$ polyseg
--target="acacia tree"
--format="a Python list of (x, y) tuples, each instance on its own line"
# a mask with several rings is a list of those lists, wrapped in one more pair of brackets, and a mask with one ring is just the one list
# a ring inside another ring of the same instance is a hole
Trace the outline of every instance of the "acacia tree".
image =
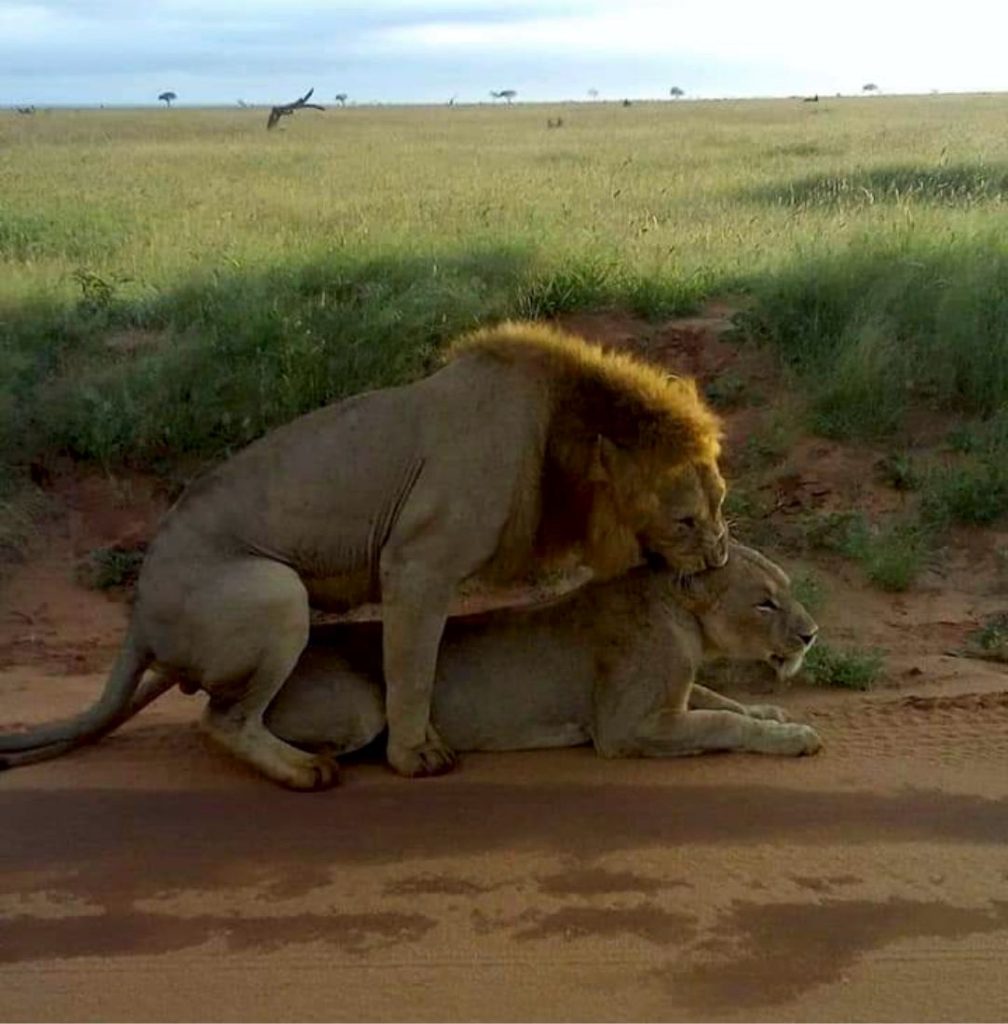
[(342, 106), (340, 107), (345, 107), (348, 98), (348, 94), (344, 93), (339, 93), (334, 96), (334, 99)]
[(590, 88), (587, 93), (591, 100), (595, 100), (599, 97), (599, 93), (598, 89), (594, 88)]
[(685, 95), (684, 90), (677, 86), (673, 86), (669, 91), (669, 95), (674, 99), (678, 99)]
[(166, 108), (170, 108), (172, 102), (177, 99), (177, 94), (172, 91), (164, 91), (157, 97), (159, 101), (165, 102)]
[(506, 90), (495, 91), (491, 90), (491, 96), (495, 99), (505, 99), (509, 106), (517, 95), (517, 91), (512, 89), (504, 89)]
[(879, 92), (879, 86), (873, 82), (869, 82), (862, 86), (862, 91), (866, 93)]

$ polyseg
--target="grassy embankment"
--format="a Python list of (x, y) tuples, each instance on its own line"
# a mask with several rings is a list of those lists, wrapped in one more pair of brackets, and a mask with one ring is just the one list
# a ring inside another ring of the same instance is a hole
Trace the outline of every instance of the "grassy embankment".
[[(183, 456), (211, 461), (284, 419), (337, 396), (410, 378), (428, 367), (445, 338), (484, 319), (614, 305), (653, 315), (684, 311), (711, 294), (749, 293), (743, 332), (776, 345), (808, 396), (806, 421), (825, 435), (892, 443), (894, 474), (918, 496), (899, 519), (871, 525), (855, 516), (824, 531), (884, 586), (906, 586), (932, 538), (951, 522), (987, 522), (1008, 508), (1008, 143), (1003, 129), (1008, 97), (937, 97), (799, 101), (556, 106), (306, 111), (267, 135), (261, 110), (43, 112), (29, 118), (0, 112), (0, 484), (13, 494), (29, 459), (58, 451), (108, 466), (165, 470)], [(948, 459), (917, 466), (903, 426), (907, 412), (923, 406), (954, 415)], [(9, 498), (6, 518), (16, 533), (19, 503)], [(893, 537), (907, 553), (888, 565)], [(559, 112), (563, 128), (545, 127)]]

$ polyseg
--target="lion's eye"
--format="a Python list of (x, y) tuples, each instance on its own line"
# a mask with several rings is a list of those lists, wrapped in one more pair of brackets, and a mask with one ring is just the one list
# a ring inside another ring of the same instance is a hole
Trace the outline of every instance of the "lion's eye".
[(687, 529), (691, 529), (695, 528), (696, 524), (695, 518), (690, 516), (680, 518), (679, 523)]
[(775, 611), (780, 609), (779, 603), (771, 597), (767, 597), (756, 606), (759, 610), (767, 612)]

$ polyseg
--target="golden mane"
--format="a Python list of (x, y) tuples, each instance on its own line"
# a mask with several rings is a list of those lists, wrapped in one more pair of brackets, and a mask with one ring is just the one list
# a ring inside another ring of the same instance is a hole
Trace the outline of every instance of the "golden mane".
[(693, 378), (671, 376), (631, 355), (611, 352), (559, 328), (530, 322), (507, 322), (470, 333), (456, 341), (447, 351), (446, 360), (480, 356), (511, 364), (525, 364), (541, 372), (551, 384), (554, 411), (575, 430), (582, 424), (586, 434), (601, 430), (617, 445), (636, 450), (675, 452), (678, 464), (715, 460), (720, 453), (721, 421), (700, 396)]

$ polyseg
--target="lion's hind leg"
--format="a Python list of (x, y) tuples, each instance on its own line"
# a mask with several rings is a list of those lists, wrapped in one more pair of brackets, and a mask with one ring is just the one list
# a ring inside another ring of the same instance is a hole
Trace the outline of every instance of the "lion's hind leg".
[(185, 610), (194, 640), (188, 668), (211, 698), (200, 725), (214, 741), (273, 780), (291, 788), (305, 790), (325, 788), (337, 781), (336, 763), (329, 757), (304, 752), (276, 737), (264, 724), (265, 713), (295, 666), (308, 640), (309, 614), (307, 591), (296, 573), (284, 565), (263, 559), (227, 565), (209, 585), (204, 585)]
[(758, 719), (730, 711), (704, 710), (678, 711), (666, 708), (644, 720), (624, 754), (643, 756), (680, 756), (709, 751), (743, 751), (788, 756), (797, 756), (816, 753), (822, 745), (816, 732), (809, 726)]

